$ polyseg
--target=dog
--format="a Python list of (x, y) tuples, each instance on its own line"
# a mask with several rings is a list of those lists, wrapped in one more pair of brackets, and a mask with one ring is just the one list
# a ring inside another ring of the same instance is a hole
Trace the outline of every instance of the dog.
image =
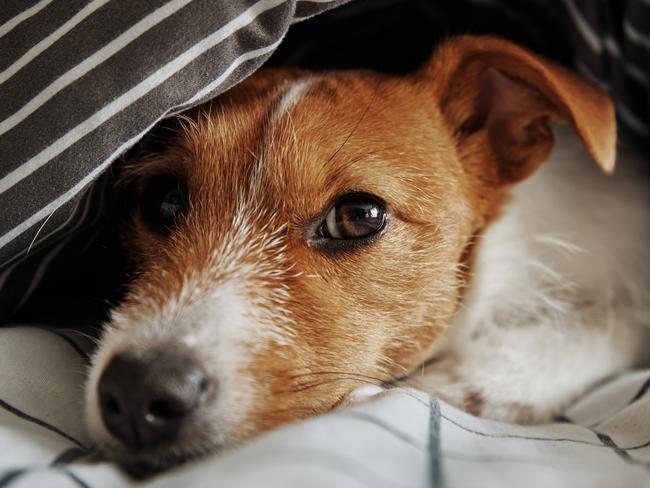
[[(85, 388), (85, 422), (96, 447), (134, 474), (154, 472), (241, 443), (269, 429), (347, 404), (356, 386), (391, 382), (420, 388), (474, 414), (505, 421), (525, 423), (550, 421), (593, 384), (619, 371), (648, 363), (649, 207), (648, 164), (623, 150), (618, 171), (611, 177), (617, 152), (614, 107), (604, 91), (581, 77), (507, 41), (487, 36), (460, 36), (441, 43), (426, 66), (405, 77), (362, 71), (316, 73), (294, 69), (262, 70), (218, 98), (179, 117), (177, 129), (168, 134), (162, 147), (126, 165), (117, 183), (135, 202), (122, 229), (123, 240), (137, 270), (123, 301), (113, 309), (93, 358)], [(555, 151), (553, 126), (563, 123)]]

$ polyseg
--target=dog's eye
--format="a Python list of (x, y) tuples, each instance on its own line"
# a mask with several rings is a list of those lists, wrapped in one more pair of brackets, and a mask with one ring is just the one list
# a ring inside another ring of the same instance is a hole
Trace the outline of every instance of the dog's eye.
[(319, 236), (324, 238), (341, 240), (346, 239), (361, 239), (369, 237), (377, 233), (384, 227), (386, 216), (384, 204), (375, 197), (365, 194), (355, 193), (342, 196), (328, 212), (318, 231)]
[(169, 231), (180, 215), (185, 212), (187, 204), (186, 190), (179, 180), (173, 176), (169, 175), (158, 175), (149, 179), (145, 184), (142, 196), (142, 210), (143, 216), (148, 225), (157, 231), (162, 232)]

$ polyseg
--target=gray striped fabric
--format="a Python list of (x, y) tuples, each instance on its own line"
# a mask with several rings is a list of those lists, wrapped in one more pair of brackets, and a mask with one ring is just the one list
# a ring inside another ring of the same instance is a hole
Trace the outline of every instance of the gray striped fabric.
[(186, 109), (222, 92), (257, 69), (271, 54), (295, 20), (312, 16), (348, 0), (242, 0), (232, 1), (196, 0), (72, 0), (5, 1), (0, 6), (0, 270), (0, 290), (24, 254), (36, 252), (43, 242), (51, 247), (54, 237), (60, 239), (80, 222), (80, 215), (88, 211), (80, 197), (93, 181), (122, 153), (163, 117)]

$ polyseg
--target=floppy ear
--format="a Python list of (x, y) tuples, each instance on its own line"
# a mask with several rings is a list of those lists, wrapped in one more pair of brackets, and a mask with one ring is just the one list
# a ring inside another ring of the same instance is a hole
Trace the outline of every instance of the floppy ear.
[(591, 157), (606, 173), (614, 169), (616, 136), (616, 125), (613, 105), (605, 92), (586, 80), (509, 42), (497, 38), (480, 36), (462, 36), (445, 41), (436, 51), (422, 73), (434, 87), (441, 111), (458, 145), (460, 154), (471, 158), (488, 150), (490, 159), (495, 161), (495, 176), (500, 183), (513, 183), (526, 177), (543, 161), (548, 158), (554, 139), (548, 122), (566, 121), (572, 124)]

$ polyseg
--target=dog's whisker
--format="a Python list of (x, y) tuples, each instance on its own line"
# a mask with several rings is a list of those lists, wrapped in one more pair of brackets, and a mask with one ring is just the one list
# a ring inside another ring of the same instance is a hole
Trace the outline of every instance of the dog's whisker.
[[(81, 337), (90, 341), (95, 345), (100, 345), (101, 341), (100, 337), (91, 335), (78, 329), (63, 328), (61, 329), (57, 329), (63, 332), (67, 333), (71, 335)], [(96, 329), (97, 333), (101, 329)]]
[(365, 108), (361, 114), (358, 120), (342, 143), (327, 160), (326, 164), (331, 162), (344, 147), (349, 141), (357, 130), (366, 116), (373, 104), (377, 95), (377, 91), (375, 90), (372, 95)]
[(408, 389), (399, 385), (404, 384), (414, 389), (419, 389), (422, 387), (403, 380), (393, 380), (393, 382), (385, 382), (381, 383), (370, 379), (362, 378), (351, 376), (342, 376), (303, 385), (299, 385), (297, 389), (293, 389), (289, 391), (278, 393), (291, 393), (289, 394), (301, 393), (311, 389), (332, 384), (332, 383), (347, 382), (356, 382), (362, 384), (377, 386), (385, 386), (387, 390), (394, 390), (399, 391), (421, 402), (421, 398)]
[[(352, 381), (356, 380), (370, 384), (377, 385), (393, 386), (399, 383), (415, 388), (419, 387), (407, 379), (407, 377), (403, 377), (384, 376), (384, 377), (346, 371), (317, 371), (295, 375), (290, 378), (295, 379), (310, 377), (334, 376), (334, 378), (328, 378), (324, 381), (329, 382), (332, 380), (341, 381), (346, 380)], [(322, 379), (315, 379), (310, 381), (305, 381), (304, 383), (297, 385), (298, 388), (320, 386)]]

